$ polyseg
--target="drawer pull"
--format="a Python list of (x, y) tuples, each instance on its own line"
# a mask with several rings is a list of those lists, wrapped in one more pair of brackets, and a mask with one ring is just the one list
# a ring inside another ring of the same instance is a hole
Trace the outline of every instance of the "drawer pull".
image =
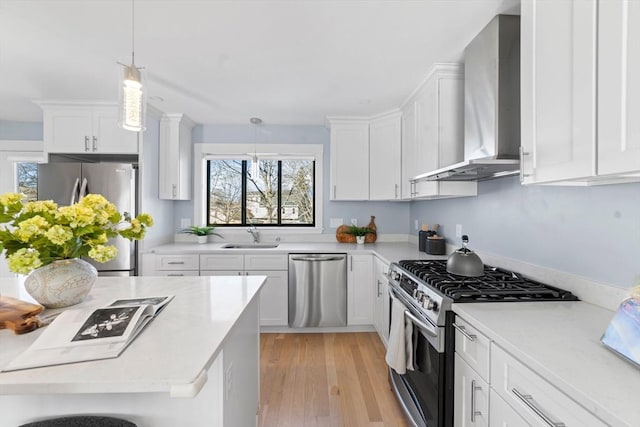
[(477, 337), (476, 335), (470, 334), (467, 332), (464, 326), (460, 326), (454, 323), (453, 322), (453, 327), (457, 330), (466, 338), (470, 341), (475, 341)]
[(182, 265), (186, 263), (183, 261), (170, 261), (166, 264), (173, 265)]
[(482, 412), (476, 410), (475, 395), (475, 391), (483, 389), (479, 386), (475, 386), (475, 380), (471, 380), (471, 394), (470, 407), (471, 405), (470, 412), (470, 419), (472, 423), (475, 423), (475, 417), (483, 414), (482, 413)]
[(184, 274), (172, 273), (171, 273), (166, 276), (176, 277), (180, 277), (184, 276)]
[(536, 406), (532, 396), (527, 394), (523, 394), (515, 388), (512, 388), (512, 393), (545, 422), (548, 426), (553, 427), (566, 427), (565, 423), (561, 422), (555, 422), (550, 419), (543, 411)]

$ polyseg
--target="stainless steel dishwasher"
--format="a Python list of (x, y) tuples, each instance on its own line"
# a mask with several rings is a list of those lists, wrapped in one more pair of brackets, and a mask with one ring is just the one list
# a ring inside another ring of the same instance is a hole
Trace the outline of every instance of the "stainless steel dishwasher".
[(290, 327), (324, 327), (347, 326), (347, 261), (346, 254), (289, 254), (289, 262), (288, 323)]

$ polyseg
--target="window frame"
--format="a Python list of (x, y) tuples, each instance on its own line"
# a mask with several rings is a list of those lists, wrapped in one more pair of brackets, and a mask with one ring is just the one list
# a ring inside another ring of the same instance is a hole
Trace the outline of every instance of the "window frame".
[[(281, 234), (292, 233), (323, 233), (323, 224), (324, 148), (322, 144), (283, 144), (201, 143), (194, 146), (194, 221), (198, 224), (205, 224), (207, 220), (207, 183), (208, 175), (207, 160), (211, 159), (232, 158), (236, 160), (251, 160), (252, 155), (257, 152), (259, 159), (276, 159), (280, 160), (293, 159), (311, 159), (315, 160), (314, 171), (314, 225), (289, 225), (255, 224), (260, 228), (277, 231)], [(247, 225), (220, 225), (225, 231), (246, 230)]]

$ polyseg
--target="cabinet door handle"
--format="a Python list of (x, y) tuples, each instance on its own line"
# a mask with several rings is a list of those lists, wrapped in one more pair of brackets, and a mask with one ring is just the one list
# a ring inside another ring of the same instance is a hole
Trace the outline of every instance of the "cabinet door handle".
[(530, 174), (525, 174), (524, 171), (524, 167), (525, 163), (524, 161), (524, 157), (530, 155), (530, 153), (529, 152), (525, 152), (523, 146), (522, 148), (522, 144), (519, 148), (520, 154), (520, 181), (521, 185), (524, 181), (524, 178), (530, 176)]
[(87, 136), (85, 136), (84, 140), (85, 148), (85, 152), (88, 152), (90, 150), (89, 145), (89, 137)]
[(537, 415), (550, 427), (566, 427), (565, 423), (561, 422), (555, 422), (550, 419), (541, 409), (537, 407), (532, 396), (527, 394), (523, 394), (515, 388), (512, 388), (512, 393), (520, 400)]
[(397, 200), (398, 196), (398, 184), (395, 184), (395, 197)]
[(379, 280), (377, 280), (377, 296), (380, 297), (381, 295), (380, 287), (381, 283), (381, 281)]
[(333, 199), (336, 199), (336, 185), (334, 185), (333, 188)]
[(177, 277), (178, 276), (184, 276), (184, 274), (174, 273), (169, 273), (171, 274), (167, 274), (167, 276)]
[(475, 380), (471, 380), (471, 389), (470, 414), (470, 418), (472, 423), (475, 423), (475, 417), (483, 414), (479, 411), (476, 411), (475, 392), (475, 391), (483, 389), (479, 386), (476, 386)]
[(172, 197), (174, 197), (174, 199), (177, 195), (177, 188), (176, 184), (172, 184)]
[(170, 261), (166, 264), (173, 265), (181, 265), (186, 263), (183, 261)]
[(472, 342), (476, 340), (477, 336), (473, 334), (469, 334), (466, 330), (464, 326), (460, 326), (454, 323), (451, 325), (457, 330), (466, 338), (470, 341), (472, 341)]
[(97, 138), (98, 137), (94, 136), (92, 138), (93, 151), (97, 151)]
[(349, 256), (349, 270), (352, 271), (353, 271), (353, 256), (351, 256), (353, 255)]

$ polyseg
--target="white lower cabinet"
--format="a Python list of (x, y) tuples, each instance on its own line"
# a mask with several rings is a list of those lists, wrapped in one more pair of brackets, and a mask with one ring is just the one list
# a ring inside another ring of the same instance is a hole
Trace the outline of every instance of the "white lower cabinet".
[(454, 414), (454, 427), (477, 427), (489, 425), (489, 384), (457, 354), (455, 355), (454, 396), (456, 407)]
[(606, 425), (564, 393), (553, 386), (542, 377), (509, 354), (498, 345), (492, 342), (491, 353), (491, 383), (497, 394), (507, 402), (526, 422), (533, 426), (546, 426), (553, 425), (569, 427), (598, 427)]
[(387, 276), (389, 265), (376, 257), (374, 260), (374, 283), (375, 287), (374, 310), (374, 325), (385, 347), (387, 347), (389, 335), (390, 315), (390, 301), (388, 293), (388, 280)]
[(287, 268), (288, 260), (287, 255), (279, 254), (264, 255), (244, 254), (207, 254), (200, 256), (201, 276), (242, 275), (262, 275), (267, 276), (267, 280), (260, 293), (260, 326), (288, 326), (288, 272)]
[(489, 426), (492, 427), (528, 427), (532, 426), (528, 423), (495, 392), (492, 388), (490, 391), (489, 404), (489, 410), (491, 416)]
[(347, 292), (347, 323), (349, 326), (354, 325), (374, 325), (373, 310), (374, 301), (373, 256), (360, 254), (354, 255), (348, 255)]

